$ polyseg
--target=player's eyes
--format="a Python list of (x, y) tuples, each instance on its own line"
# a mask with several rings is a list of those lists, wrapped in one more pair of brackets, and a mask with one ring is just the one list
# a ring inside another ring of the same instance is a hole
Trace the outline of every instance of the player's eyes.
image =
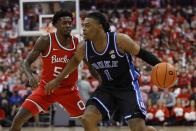
[(88, 28), (90, 26), (88, 25), (83, 24), (83, 26), (82, 24), (83, 28)]
[(73, 23), (71, 22), (65, 22), (61, 23), (64, 25), (68, 24), (71, 25)]

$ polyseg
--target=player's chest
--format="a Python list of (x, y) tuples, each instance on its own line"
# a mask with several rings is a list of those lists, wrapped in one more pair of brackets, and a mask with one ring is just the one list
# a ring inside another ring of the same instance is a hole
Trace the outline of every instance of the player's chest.
[(45, 60), (46, 61), (50, 62), (52, 64), (59, 64), (62, 63), (60, 64), (68, 63), (74, 54), (74, 51), (70, 51), (60, 50), (61, 49), (57, 50), (53, 50), (55, 49), (54, 47), (50, 54)]

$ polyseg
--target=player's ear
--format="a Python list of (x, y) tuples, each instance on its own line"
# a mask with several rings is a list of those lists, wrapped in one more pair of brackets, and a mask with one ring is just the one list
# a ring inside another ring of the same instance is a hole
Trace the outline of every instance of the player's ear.
[(100, 29), (104, 29), (103, 28), (102, 24), (98, 24), (98, 28)]

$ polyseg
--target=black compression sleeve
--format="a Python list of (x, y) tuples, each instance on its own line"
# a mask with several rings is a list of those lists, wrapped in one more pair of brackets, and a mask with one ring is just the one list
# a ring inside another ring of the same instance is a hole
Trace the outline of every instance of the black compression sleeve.
[(156, 56), (142, 48), (140, 48), (140, 50), (138, 54), (136, 56), (140, 58), (149, 64), (153, 66), (154, 66), (159, 63), (161, 62)]

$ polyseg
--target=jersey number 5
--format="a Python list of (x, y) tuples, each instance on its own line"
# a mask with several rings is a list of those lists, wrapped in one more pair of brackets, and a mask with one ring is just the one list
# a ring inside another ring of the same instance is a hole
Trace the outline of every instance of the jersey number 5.
[[(60, 74), (63, 69), (64, 68), (60, 67), (55, 66), (53, 75), (56, 77)], [(67, 78), (69, 77), (69, 73), (67, 76), (64, 77)]]

